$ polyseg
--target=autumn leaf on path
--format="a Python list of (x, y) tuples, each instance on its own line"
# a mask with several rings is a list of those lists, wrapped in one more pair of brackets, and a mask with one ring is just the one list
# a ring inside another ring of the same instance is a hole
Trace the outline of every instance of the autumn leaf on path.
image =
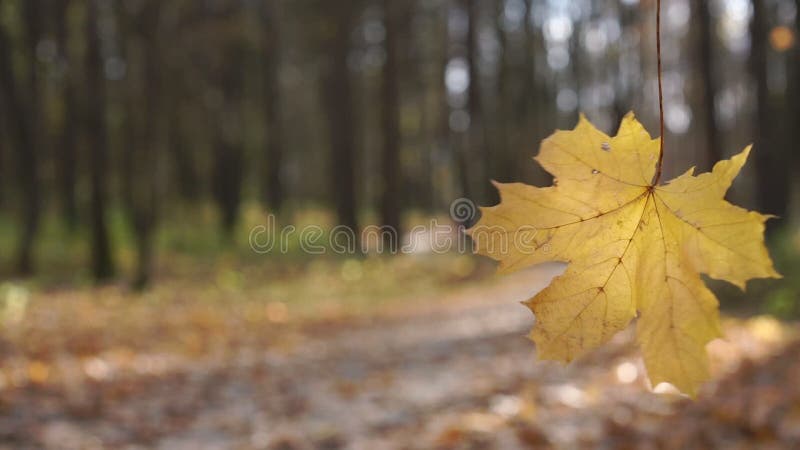
[(501, 197), (500, 205), (482, 209), (482, 220), (470, 230), (478, 252), (500, 261), (500, 270), (506, 272), (547, 261), (568, 262), (566, 272), (526, 303), (537, 319), (532, 335), (541, 358), (568, 362), (607, 341), (637, 316), (637, 338), (653, 386), (666, 381), (693, 397), (701, 383), (710, 377), (705, 345), (721, 335), (717, 299), (702, 281), (700, 273), (733, 283), (743, 289), (750, 278), (778, 278), (763, 241), (764, 223), (771, 217), (743, 209), (724, 201), (725, 194), (747, 160), (750, 147), (729, 160), (718, 162), (712, 172), (694, 176), (693, 169), (665, 184), (656, 184), (660, 140), (652, 138), (631, 113), (625, 117), (615, 138), (603, 134), (583, 116), (573, 131), (558, 131), (543, 142), (537, 161), (556, 178), (553, 186), (541, 188), (517, 183), (497, 184)]

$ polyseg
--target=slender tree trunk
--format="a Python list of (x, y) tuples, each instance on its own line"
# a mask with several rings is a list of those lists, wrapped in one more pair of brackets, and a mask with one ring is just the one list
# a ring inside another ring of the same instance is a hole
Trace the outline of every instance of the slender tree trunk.
[(582, 102), (583, 76), (591, 77), (590, 72), (584, 67), (582, 50), (583, 48), (580, 42), (583, 25), (582, 19), (575, 22), (572, 36), (570, 40), (570, 68), (572, 69), (573, 85), (577, 100), (578, 98), (576, 111), (572, 115), (570, 127), (579, 120), (579, 115), (582, 110)]
[[(169, 145), (168, 145), (175, 169), (174, 173), (180, 195), (185, 201), (192, 202), (197, 200), (200, 196), (200, 189), (201, 183), (193, 154), (187, 146), (184, 126), (181, 117), (180, 99), (173, 96), (170, 106), (170, 113), (168, 133)], [(176, 89), (173, 85), (173, 90)]]
[(214, 147), (214, 158), (215, 162), (214, 177), (214, 186), (215, 196), (222, 215), (222, 231), (229, 240), (232, 236), (237, 222), (241, 200), (241, 179), (243, 175), (244, 157), (239, 143), (232, 142), (220, 133), (217, 137)]
[[(416, 145), (420, 150), (416, 152), (418, 163), (414, 180), (414, 189), (403, 189), (401, 204), (406, 208), (412, 205), (424, 211), (434, 211), (436, 189), (433, 180), (434, 159), (440, 155), (438, 129), (438, 86), (432, 89), (429, 76), (430, 62), (438, 62), (435, 45), (426, 48), (430, 53), (417, 52), (416, 49), (423, 43), (417, 36), (417, 29), (411, 21), (418, 14), (419, 2), (415, 0), (409, 0), (404, 3), (401, 31), (399, 37), (400, 42), (399, 61), (400, 68), (399, 76), (400, 80), (407, 79), (415, 92), (419, 93), (415, 100), (415, 108), (418, 112), (421, 126), (416, 138)], [(401, 186), (407, 185), (410, 178), (405, 174), (401, 164)], [(438, 26), (434, 20), (432, 32), (438, 33)], [(434, 69), (439, 70), (437, 64)]]
[(70, 0), (56, 0), (56, 40), (60, 62), (63, 66), (64, 73), (61, 89), (63, 108), (60, 136), (58, 149), (59, 179), (62, 215), (68, 229), (73, 232), (77, 226), (78, 216), (78, 210), (76, 198), (77, 168), (78, 157), (77, 152), (77, 135), (79, 116), (79, 111), (73, 76), (74, 72), (73, 62), (68, 47), (68, 27), (67, 20)]
[(415, 81), (416, 90), (424, 93), (419, 103), (420, 124), (422, 124), (420, 154), (419, 152), (420, 163), (418, 189), (413, 200), (406, 195), (406, 204), (414, 204), (424, 211), (433, 211), (435, 207), (435, 200), (436, 188), (434, 184), (434, 160), (439, 153), (438, 117), (436, 103), (439, 94), (431, 90), (423, 68), (424, 64), (417, 60), (413, 69), (419, 74)]
[[(383, 0), (384, 14), (386, 60), (383, 67), (382, 102), (383, 153), (382, 164), (382, 191), (380, 209), (382, 226), (393, 235), (393, 242), (386, 242), (397, 246), (401, 230), (400, 182), (401, 177), (400, 160), (401, 135), (400, 130), (399, 75), (398, 52), (398, 23), (400, 11), (398, 7), (401, 0)], [(388, 240), (389, 233), (384, 233)]]
[(493, 177), (501, 181), (509, 182), (514, 179), (514, 167), (513, 156), (511, 155), (510, 136), (517, 133), (512, 131), (512, 126), (519, 123), (519, 119), (513, 120), (514, 124), (508, 124), (513, 115), (511, 108), (509, 89), (510, 77), (508, 40), (502, 24), (505, 4), (505, 0), (495, 0), (495, 32), (499, 45), (499, 58), (496, 85), (496, 106), (497, 110), (494, 121), (495, 133), (495, 147), (493, 153), (498, 160), (497, 170)]
[(525, 154), (514, 158), (514, 179), (520, 179), (527, 174), (530, 180), (541, 185), (546, 185), (550, 183), (551, 177), (539, 164), (530, 164), (530, 156), (534, 153), (537, 141), (544, 137), (540, 134), (547, 127), (542, 118), (552, 116), (541, 112), (546, 109), (552, 109), (552, 103), (536, 72), (536, 59), (540, 41), (533, 20), (534, 5), (532, 0), (525, 0), (525, 25), (524, 30), (525, 42), (524, 49), (525, 53), (523, 98), (521, 102), (519, 125), (523, 131), (521, 135), (523, 139), (521, 143), (515, 143), (515, 148)]
[[(794, 131), (793, 139), (795, 143), (800, 141), (800, 45), (796, 42), (791, 51), (790, 70), (790, 79), (789, 84), (791, 104), (790, 113), (794, 117), (794, 121), (790, 125)], [(795, 0), (796, 11), (794, 28), (796, 37), (800, 35), (800, 0)], [(800, 152), (793, 152), (793, 159), (794, 167), (800, 169)]]
[(536, 31), (532, 19), (534, 7), (533, 0), (525, 0), (524, 44), (524, 51), (525, 57), (524, 66), (524, 91), (526, 94), (524, 100), (526, 108), (530, 114), (535, 114), (534, 112), (536, 105), (535, 95), (537, 87), (537, 78), (535, 69), (536, 49)]
[(466, 6), (468, 17), (468, 22), (466, 50), (469, 77), (468, 100), (468, 110), (470, 119), (469, 138), (470, 155), (482, 170), (476, 170), (478, 201), (485, 204), (492, 198), (496, 197), (496, 193), (492, 191), (489, 178), (493, 172), (494, 161), (488, 149), (486, 132), (483, 121), (483, 105), (480, 80), (479, 61), (479, 0), (466, 0)]
[[(757, 185), (758, 199), (762, 212), (779, 216), (785, 218), (787, 212), (789, 188), (789, 165), (786, 161), (789, 157), (777, 143), (771, 139), (770, 109), (767, 59), (766, 55), (767, 45), (767, 33), (764, 1), (753, 1), (753, 15), (751, 25), (751, 66), (756, 85), (756, 124), (757, 128), (754, 155), (758, 181)], [(768, 230), (774, 230), (776, 221), (771, 221), (768, 225)]]
[(136, 211), (134, 215), (134, 224), (137, 240), (137, 265), (133, 284), (135, 288), (142, 289), (148, 286), (152, 277), (154, 261), (154, 252), (153, 248), (158, 206), (158, 159), (159, 135), (158, 128), (161, 106), (161, 67), (159, 43), (160, 0), (151, 0), (145, 6), (140, 30), (144, 45), (144, 81), (145, 113), (143, 135), (143, 144), (139, 151), (137, 178)]
[[(445, 81), (447, 76), (447, 70), (451, 57), (451, 40), (448, 23), (450, 14), (450, 4), (446, 0), (442, 5), (442, 16), (440, 22), (442, 38), (441, 70), (439, 76), (439, 83), (441, 115), (440, 122), (440, 143), (442, 148), (447, 149), (453, 165), (456, 176), (454, 182), (458, 191), (456, 195), (465, 198), (472, 198), (472, 192), (469, 172), (467, 163), (468, 159), (467, 149), (463, 144), (463, 139), (458, 139), (451, 126), (450, 119), (453, 111), (450, 105), (448, 87)], [(447, 199), (448, 203), (454, 199)]]
[(725, 158), (722, 149), (715, 110), (716, 84), (714, 80), (713, 19), (709, 11), (710, 6), (708, 0), (694, 0), (699, 28), (699, 37), (698, 55), (699, 59), (703, 93), (702, 100), (705, 119), (706, 154), (705, 169), (710, 170), (716, 162)]
[(135, 75), (132, 70), (141, 66), (133, 50), (133, 39), (136, 35), (133, 18), (126, 10), (123, 2), (115, 2), (114, 7), (114, 12), (118, 29), (118, 38), (120, 42), (120, 56), (127, 62), (129, 72), (124, 81), (124, 88), (121, 96), (123, 104), (122, 111), (124, 118), (120, 126), (121, 139), (118, 166), (121, 202), (132, 223), (135, 209), (134, 198), (134, 184), (135, 156), (141, 144), (140, 133), (139, 117), (136, 113), (136, 101), (142, 97), (134, 82)]
[(124, 95), (124, 113), (125, 119), (122, 125), (122, 134), (124, 141), (121, 146), (122, 153), (119, 162), (121, 197), (124, 206), (128, 213), (132, 215), (135, 208), (134, 199), (135, 177), (134, 173), (135, 167), (135, 156), (139, 147), (142, 145), (140, 137), (139, 117), (136, 113), (135, 101), (137, 96), (136, 89), (129, 78), (126, 82), (127, 86)]
[[(8, 185), (6, 181), (8, 176), (7, 173), (6, 160), (7, 144), (6, 137), (7, 135), (5, 125), (1, 119), (0, 122), (0, 214), (6, 205), (6, 190)], [(2, 90), (0, 87), (0, 103), (3, 103), (3, 97)], [(0, 114), (5, 114), (1, 107), (0, 109)]]
[(324, 76), (323, 97), (330, 135), (331, 155), (331, 178), (337, 216), (339, 224), (347, 227), (357, 233), (357, 205), (355, 172), (356, 138), (355, 110), (352, 86), (347, 61), (350, 48), (350, 31), (354, 20), (355, 6), (353, 0), (343, 0), (332, 5), (331, 16), (335, 18), (333, 37), (330, 40), (329, 66)]
[(106, 221), (107, 200), (108, 144), (106, 114), (106, 93), (103, 63), (98, 25), (98, 0), (88, 0), (87, 5), (86, 34), (87, 49), (86, 64), (87, 86), (91, 87), (92, 95), (88, 96), (87, 113), (87, 132), (90, 162), (91, 206), (91, 237), (92, 269), (95, 279), (99, 281), (111, 278), (115, 273)]
[[(18, 147), (20, 184), (23, 193), (22, 212), (22, 231), (17, 252), (17, 269), (21, 275), (30, 275), (34, 270), (34, 245), (39, 226), (41, 205), (39, 171), (40, 148), (41, 136), (39, 132), (41, 128), (41, 100), (36, 49), (41, 37), (41, 15), (40, 0), (29, 0), (22, 3), (23, 22), (25, 27), (26, 41), (26, 59), (28, 63), (28, 90), (29, 96), (27, 101), (25, 131), (20, 131), (25, 137)], [(21, 108), (17, 113), (24, 113)]]
[[(800, 142), (800, 46), (796, 43), (789, 51), (787, 72), (788, 80), (787, 93), (785, 107), (788, 129), (786, 133), (786, 139), (790, 144)], [(793, 175), (790, 181), (791, 189), (788, 212), (791, 217), (792, 223), (796, 225), (800, 216), (800, 179)], [(792, 173), (797, 173), (800, 169), (800, 154), (796, 151), (791, 151), (791, 166)], [(796, 14), (794, 25), (795, 37), (800, 36), (800, 14)], [(795, 10), (800, 12), (800, 0), (794, 0)]]
[[(214, 153), (215, 164), (214, 173), (214, 186), (215, 194), (222, 216), (222, 230), (228, 241), (232, 238), (238, 218), (241, 204), (242, 184), (245, 163), (244, 146), (241, 136), (241, 130), (230, 125), (237, 122), (241, 124), (242, 106), (242, 87), (244, 80), (240, 68), (244, 66), (245, 56), (245, 49), (243, 43), (237, 42), (228, 43), (225, 49), (225, 64), (220, 73), (220, 87), (224, 96), (224, 101), (217, 120), (222, 124), (227, 122), (229, 126), (221, 125), (217, 131)], [(231, 117), (237, 118), (231, 121)]]
[[(24, 152), (32, 145), (31, 129), (29, 124), (27, 108), (20, 95), (21, 91), (19, 81), (15, 78), (12, 63), (11, 48), (9, 38), (0, 24), (0, 117), (3, 121), (0, 127), (9, 133), (9, 137), (7, 141), (0, 140), (0, 145), (9, 145), (10, 150), (14, 152), (19, 165), (20, 170), (23, 165)], [(30, 186), (26, 185), (25, 179), (21, 177), (20, 181), (24, 201), (30, 197), (29, 190)], [(0, 7), (3, 7), (3, 0), (0, 0)]]
[(281, 51), (281, 45), (277, 2), (267, 1), (263, 3), (266, 9), (265, 14), (264, 52), (265, 62), (265, 108), (267, 139), (265, 152), (266, 180), (264, 188), (264, 197), (267, 207), (277, 212), (283, 207), (284, 194), (284, 185), (282, 177), (284, 146), (282, 117), (280, 77)]
[(619, 126), (626, 115), (634, 109), (631, 94), (634, 89), (631, 85), (634, 80), (624, 78), (628, 76), (628, 68), (624, 66), (620, 57), (626, 52), (634, 51), (624, 45), (627, 41), (626, 36), (634, 26), (637, 11), (634, 7), (617, 2), (617, 10), (620, 16), (621, 36), (617, 44), (617, 57), (612, 60), (617, 63), (611, 66), (617, 71), (613, 74), (615, 81), (614, 109), (615, 119), (614, 126)]

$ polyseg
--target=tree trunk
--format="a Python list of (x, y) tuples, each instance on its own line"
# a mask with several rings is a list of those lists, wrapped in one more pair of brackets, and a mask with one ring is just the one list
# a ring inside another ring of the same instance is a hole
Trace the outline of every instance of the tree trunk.
[[(174, 173), (177, 183), (177, 187), (181, 197), (188, 202), (192, 202), (198, 200), (200, 196), (200, 189), (201, 183), (193, 153), (187, 146), (183, 122), (181, 119), (180, 99), (177, 96), (172, 98), (170, 106), (170, 113), (168, 133), (169, 144), (168, 145), (174, 166)], [(175, 88), (173, 85), (172, 89), (174, 93)]]
[[(495, 0), (495, 32), (499, 45), (499, 58), (496, 85), (496, 112), (494, 120), (495, 134), (494, 143), (495, 147), (493, 153), (498, 160), (497, 169), (493, 177), (499, 181), (509, 182), (514, 180), (514, 162), (511, 153), (510, 136), (515, 133), (511, 125), (519, 124), (519, 116), (512, 115), (509, 90), (510, 76), (508, 40), (502, 24), (505, 4), (505, 0)], [(513, 120), (513, 124), (508, 123)]]
[(330, 16), (335, 19), (333, 34), (330, 40), (329, 63), (324, 78), (322, 95), (329, 128), (331, 151), (331, 179), (336, 211), (339, 225), (345, 226), (357, 234), (357, 205), (355, 171), (356, 137), (355, 110), (353, 94), (347, 60), (350, 48), (350, 33), (355, 13), (355, 6), (352, 0), (344, 0), (331, 6)]
[(266, 9), (264, 23), (265, 29), (264, 38), (265, 76), (264, 80), (265, 86), (265, 111), (267, 138), (265, 152), (266, 182), (264, 186), (264, 198), (267, 207), (278, 212), (283, 206), (284, 194), (284, 185), (282, 177), (283, 161), (283, 133), (280, 76), (281, 52), (281, 45), (277, 2), (267, 1), (263, 3)]
[(399, 88), (398, 40), (399, 2), (404, 0), (383, 0), (384, 14), (386, 60), (383, 67), (382, 102), (383, 155), (382, 162), (382, 191), (380, 209), (381, 221), (387, 241), (393, 239), (393, 241), (386, 244), (398, 245), (398, 239), (401, 234), (400, 175), (400, 150), (401, 146)]
[(532, 17), (534, 10), (533, 0), (525, 0), (525, 25), (524, 29), (525, 43), (524, 48), (525, 52), (523, 100), (521, 99), (520, 127), (523, 131), (521, 135), (522, 143), (515, 143), (515, 151), (521, 151), (525, 154), (514, 157), (514, 179), (518, 180), (526, 176), (535, 184), (544, 185), (551, 183), (552, 178), (539, 164), (531, 163), (531, 157), (542, 136), (542, 131), (550, 132), (549, 125), (542, 119), (553, 115), (542, 111), (553, 111), (552, 100), (546, 91), (536, 73), (536, 60), (540, 42)]
[(577, 107), (572, 116), (570, 127), (578, 123), (580, 112), (583, 111), (582, 106), (583, 77), (591, 78), (591, 74), (588, 67), (584, 67), (583, 58), (583, 48), (580, 42), (584, 24), (582, 18), (574, 23), (574, 30), (569, 44), (570, 48), (570, 66), (572, 73), (573, 81), (573, 85), (577, 100)]
[(703, 93), (702, 97), (703, 111), (705, 117), (706, 157), (704, 168), (709, 171), (716, 162), (725, 158), (722, 149), (715, 110), (716, 84), (714, 80), (713, 47), (713, 19), (709, 11), (710, 6), (708, 0), (694, 0), (699, 28), (699, 41), (698, 51), (700, 76), (702, 83)]
[(98, 0), (90, 0), (87, 4), (86, 32), (87, 46), (86, 66), (87, 86), (91, 87), (92, 95), (88, 95), (87, 114), (87, 132), (90, 162), (91, 206), (91, 235), (92, 271), (96, 280), (101, 281), (111, 278), (115, 273), (106, 221), (107, 200), (108, 144), (106, 114), (105, 82), (98, 23)]
[(215, 196), (221, 212), (221, 223), (223, 232), (226, 238), (232, 238), (237, 221), (241, 200), (241, 181), (243, 173), (244, 157), (239, 144), (231, 142), (224, 136), (219, 134), (214, 146), (214, 158), (215, 162), (214, 177), (214, 188)]
[(483, 105), (481, 89), (479, 65), (479, 37), (478, 33), (479, 11), (479, 0), (466, 0), (466, 5), (468, 20), (466, 51), (466, 56), (469, 76), (468, 101), (467, 105), (470, 119), (469, 136), (468, 142), (470, 159), (477, 164), (471, 165), (482, 169), (475, 170), (476, 194), (480, 197), (475, 199), (482, 203), (489, 203), (492, 198), (496, 201), (497, 194), (493, 192), (489, 180), (493, 171), (494, 162), (486, 141), (487, 137), (483, 121)]
[[(618, 127), (626, 115), (634, 109), (632, 102), (632, 92), (637, 88), (631, 86), (634, 80), (624, 78), (628, 75), (628, 68), (624, 66), (622, 62), (615, 57), (613, 60), (616, 71), (613, 75), (615, 79), (614, 108), (615, 119), (614, 126)], [(621, 57), (626, 52), (634, 51), (628, 48), (624, 45), (626, 36), (635, 25), (637, 9), (629, 5), (618, 3), (617, 10), (620, 17), (621, 36), (616, 45), (618, 50), (617, 57)], [(698, 0), (704, 3), (706, 3), (702, 0)]]
[[(4, 123), (0, 119), (0, 212), (1, 214), (6, 205), (6, 197), (7, 195), (6, 190), (8, 185), (7, 180), (6, 154), (7, 150), (7, 142), (6, 138), (7, 134)], [(0, 103), (3, 103), (3, 97), (2, 90), (0, 87)], [(1, 107), (0, 109), (0, 114), (5, 114)]]
[(123, 104), (122, 111), (124, 119), (120, 125), (120, 154), (118, 164), (121, 204), (132, 224), (135, 209), (134, 198), (135, 156), (141, 144), (139, 118), (137, 114), (136, 101), (142, 97), (134, 82), (136, 76), (133, 72), (133, 67), (139, 67), (140, 63), (135, 57), (133, 41), (136, 32), (133, 19), (122, 2), (114, 2), (114, 12), (117, 25), (118, 39), (120, 43), (120, 56), (127, 62), (129, 73), (125, 78), (123, 91), (121, 95)]
[[(441, 24), (443, 45), (441, 59), (441, 70), (438, 85), (441, 97), (440, 102), (441, 111), (440, 136), (441, 147), (448, 151), (456, 178), (454, 182), (458, 191), (456, 195), (465, 198), (471, 198), (472, 194), (470, 176), (467, 163), (468, 159), (467, 150), (462, 144), (463, 140), (457, 140), (450, 123), (450, 119), (453, 112), (449, 102), (449, 91), (446, 83), (447, 69), (451, 59), (449, 26), (450, 6), (449, 2), (442, 2), (442, 11)], [(454, 199), (447, 199), (448, 203)]]
[[(0, 23), (0, 112), (4, 121), (2, 128), (9, 133), (9, 140), (0, 142), (0, 146), (7, 143), (15, 154), (19, 168), (20, 173), (30, 162), (24, 160), (28, 149), (32, 148), (32, 138), (29, 120), (28, 106), (22, 101), (20, 83), (15, 77), (12, 62), (11, 44), (8, 36)], [(31, 197), (31, 188), (36, 188), (28, 184), (29, 180), (24, 176), (19, 179), (24, 201), (28, 201)], [(3, 1), (0, 0), (0, 7), (3, 7)]]
[(23, 1), (22, 9), (26, 40), (26, 58), (28, 65), (28, 105), (26, 109), (20, 105), (15, 113), (26, 114), (25, 123), (19, 133), (24, 136), (18, 144), (20, 185), (22, 189), (22, 231), (17, 252), (17, 270), (22, 275), (31, 275), (34, 270), (34, 245), (40, 221), (40, 187), (39, 172), (40, 144), (41, 138), (38, 132), (41, 128), (41, 99), (36, 48), (41, 38), (41, 15), (40, 0)]
[(75, 87), (73, 62), (69, 52), (68, 43), (68, 26), (67, 22), (70, 0), (56, 0), (56, 38), (58, 53), (64, 72), (61, 88), (63, 110), (58, 150), (59, 180), (62, 214), (64, 222), (69, 230), (74, 232), (78, 222), (78, 211), (76, 198), (77, 168), (78, 157), (77, 152), (77, 132), (79, 125), (79, 112)]
[(138, 149), (141, 144), (139, 136), (138, 118), (134, 104), (136, 95), (135, 90), (128, 81), (125, 94), (123, 94), (125, 103), (124, 110), (125, 119), (123, 123), (121, 132), (124, 141), (121, 145), (121, 149), (122, 153), (119, 160), (121, 199), (126, 210), (133, 215), (134, 205), (134, 157)]
[(136, 289), (144, 289), (151, 281), (154, 262), (154, 234), (157, 220), (158, 200), (158, 151), (160, 136), (158, 130), (161, 107), (161, 70), (159, 32), (160, 12), (161, 4), (160, 0), (151, 0), (145, 4), (142, 14), (139, 33), (143, 40), (144, 70), (144, 111), (145, 115), (143, 123), (142, 145), (139, 149), (136, 164), (137, 181), (134, 195), (135, 199), (134, 226), (137, 243), (137, 264), (133, 284)]
[[(764, 1), (753, 1), (753, 15), (751, 25), (751, 68), (756, 84), (756, 136), (754, 156), (757, 175), (757, 185), (758, 200), (761, 212), (785, 217), (788, 205), (789, 183), (789, 166), (787, 162), (790, 156), (783, 153), (782, 149), (771, 139), (770, 112), (767, 59), (766, 55), (767, 47), (767, 33)], [(769, 221), (768, 226), (768, 231), (773, 231), (777, 221)]]
[(225, 64), (220, 69), (219, 78), (220, 87), (224, 97), (222, 108), (217, 111), (217, 121), (221, 124), (216, 133), (214, 152), (215, 167), (214, 172), (214, 184), (215, 196), (221, 212), (222, 228), (225, 237), (230, 240), (233, 236), (240, 209), (245, 160), (244, 147), (241, 136), (243, 131), (237, 127), (242, 121), (242, 86), (245, 80), (240, 69), (244, 65), (245, 57), (244, 42), (235, 41), (224, 46), (225, 56)]
[[(794, 121), (789, 123), (794, 131), (794, 135), (790, 137), (795, 143), (800, 141), (800, 45), (796, 42), (791, 51), (790, 60), (790, 76), (789, 83), (791, 108), (790, 115), (794, 117)], [(800, 0), (795, 0), (794, 4), (797, 12), (795, 16), (795, 25), (794, 23), (795, 37), (800, 36)], [(796, 150), (793, 154), (793, 161), (795, 169), (800, 169), (800, 156)]]

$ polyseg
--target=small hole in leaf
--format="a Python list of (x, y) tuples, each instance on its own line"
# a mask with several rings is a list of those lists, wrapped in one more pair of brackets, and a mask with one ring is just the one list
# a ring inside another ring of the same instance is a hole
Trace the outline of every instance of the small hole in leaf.
[(598, 174), (600, 173), (599, 170), (595, 169), (593, 169), (592, 172), (592, 174)]
[(602, 150), (606, 151), (610, 151), (611, 150), (611, 146), (610, 143), (606, 142), (603, 142), (601, 146)]

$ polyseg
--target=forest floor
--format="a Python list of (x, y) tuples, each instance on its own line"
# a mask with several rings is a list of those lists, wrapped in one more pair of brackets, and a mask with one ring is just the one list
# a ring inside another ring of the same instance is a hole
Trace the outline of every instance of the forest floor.
[[(450, 286), (443, 292), (408, 292), (359, 314), (347, 314), (325, 302), (327, 314), (295, 315), (290, 303), (243, 301), (234, 290), (220, 296), (228, 303), (196, 300), (193, 293), (170, 286), (170, 300), (158, 293), (133, 301), (115, 287), (96, 289), (43, 289), (25, 301), (20, 287), (7, 287), (0, 317), (5, 323), (0, 341), (0, 448), (7, 449), (301, 449), (474, 449), (573, 448), (799, 448), (800, 432), (800, 345), (793, 344), (798, 327), (766, 317), (725, 320), (726, 339), (709, 345), (714, 376), (694, 403), (663, 385), (652, 393), (629, 329), (600, 349), (569, 366), (537, 361), (534, 346), (526, 337), (534, 318), (519, 302), (545, 286), (559, 268), (544, 266), (502, 278), (489, 277)], [(233, 282), (224, 277), (215, 284), (227, 286)], [(331, 295), (345, 295), (330, 284)]]

